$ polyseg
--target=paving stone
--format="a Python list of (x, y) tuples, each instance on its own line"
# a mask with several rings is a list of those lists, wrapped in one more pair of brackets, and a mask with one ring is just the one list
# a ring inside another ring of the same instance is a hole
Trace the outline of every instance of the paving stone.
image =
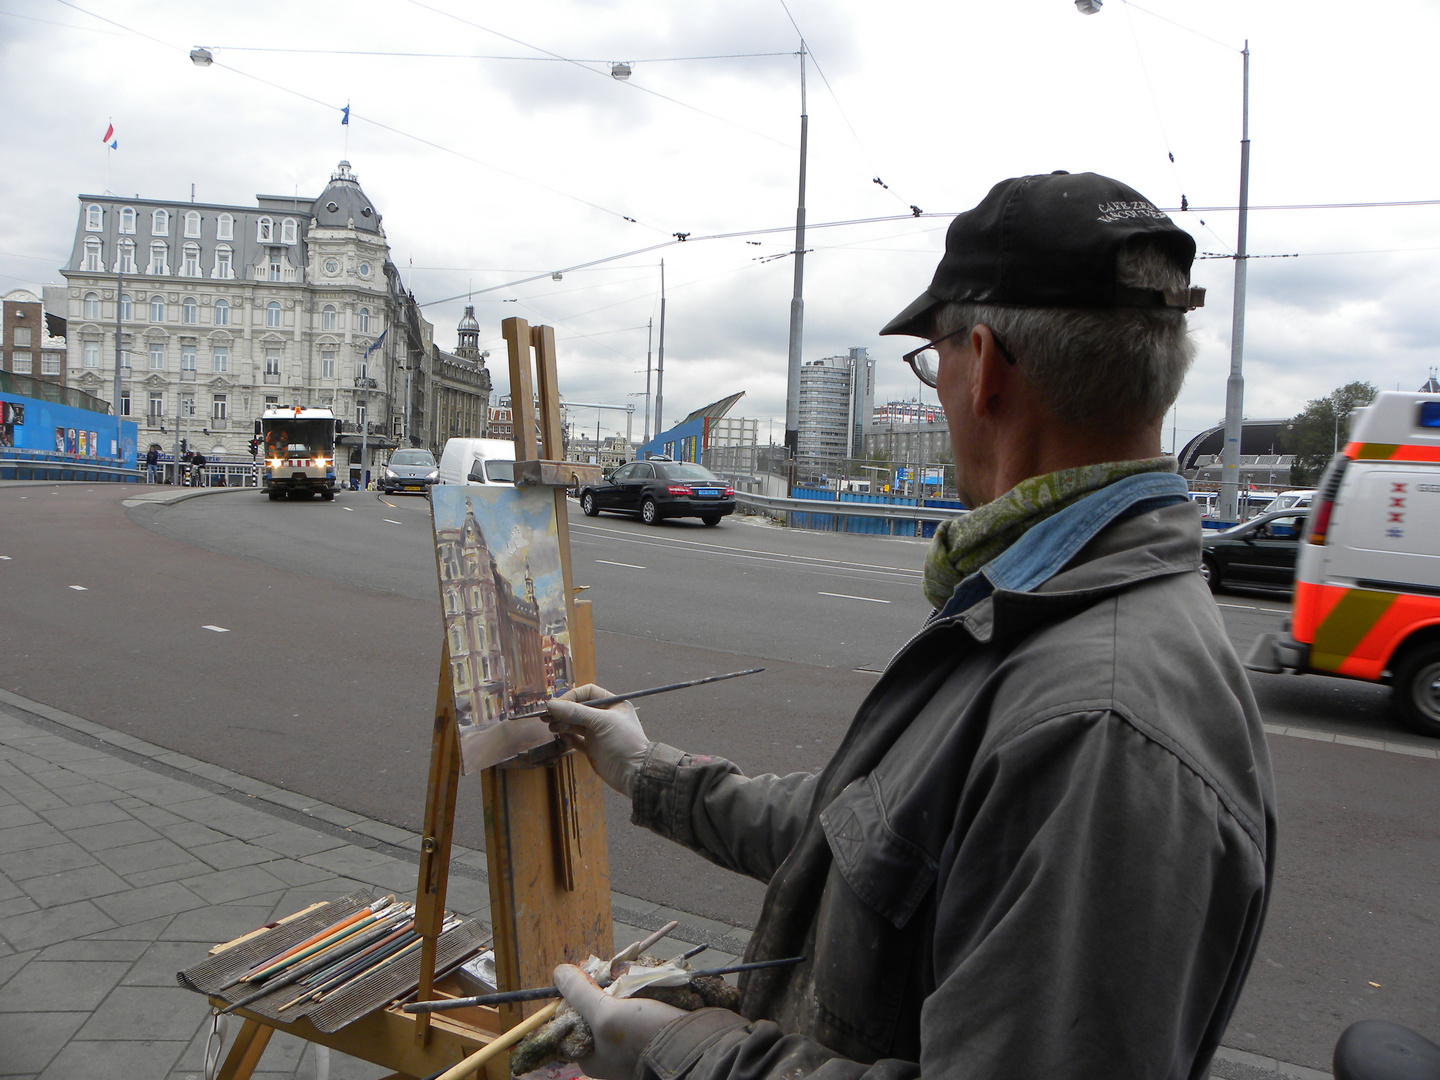
[(269, 913), (277, 896), (262, 904), (226, 905), (197, 909), (177, 916), (161, 935), (161, 941), (203, 943), (207, 946), (228, 942), (271, 921)]
[(37, 1080), (74, 1080), (79, 1077), (134, 1078), (165, 1076), (186, 1045), (183, 1041), (112, 1040), (90, 1041), (75, 1039), (68, 1043), (39, 1076)]
[[(4, 984), (14, 977), (24, 966), (40, 954), (36, 951), (16, 952), (12, 951), (0, 958), (0, 985)], [(1, 1047), (4, 1042), (0, 1042)]]
[(22, 889), (17, 885), (7, 876), (0, 874), (0, 900), (6, 900), (15, 898), (24, 894)]
[(30, 877), (59, 872), (84, 866), (92, 866), (98, 864), (93, 856), (77, 845), (67, 842), (36, 849), (0, 855), (0, 871), (13, 880), (22, 881)]
[(104, 866), (90, 866), (29, 879), (24, 882), (24, 890), (42, 907), (50, 907), (79, 900), (85, 900), (129, 890), (131, 886), (123, 879)]
[(213, 868), (219, 870), (225, 870), (274, 861), (276, 855), (267, 849), (255, 846), (235, 838), (214, 844), (191, 848), (190, 853)]
[(155, 941), (174, 918), (170, 914), (145, 921), (116, 927), (109, 930), (96, 932), (85, 937), (87, 941)]
[(204, 845), (222, 842), (232, 838), (195, 821), (185, 821), (179, 824), (159, 826), (158, 831), (171, 841), (188, 849)]
[(94, 857), (117, 873), (127, 876), (145, 871), (186, 862), (192, 857), (180, 846), (165, 838), (152, 840), (97, 852)]
[(25, 967), (22, 978), (13, 980), (0, 989), (0, 1012), (89, 1011), (95, 1009), (130, 968), (129, 962), (70, 961), (49, 962), (36, 960)]
[(259, 811), (236, 808), (233, 815), (211, 819), (207, 824), (213, 829), (242, 840), (247, 840), (273, 833), (277, 822), (272, 816)]
[(327, 870), (289, 859), (280, 859), (265, 865), (266, 871), (285, 882), (289, 886), (293, 887), (307, 885), (329, 880), (336, 880), (335, 874)]
[[(188, 795), (172, 799), (158, 798), (150, 800), (165, 807), (180, 816), (189, 820), (206, 823), (232, 815), (236, 809), (236, 803), (221, 796), (212, 794), (202, 795), (197, 798), (192, 797), (196, 789), (188, 787)], [(145, 794), (136, 792), (139, 797), (146, 798)]]
[(41, 785), (60, 794), (64, 797), (69, 789), (80, 787), (94, 782), (91, 778), (64, 768), (51, 766), (43, 769), (27, 770), (31, 778)]
[(158, 839), (160, 834), (143, 823), (135, 820), (131, 820), (68, 830), (68, 837), (92, 852), (111, 849)]
[(451, 877), (447, 886), (446, 906), (450, 909), (468, 915), (479, 915), (488, 919), (490, 900), (489, 888), (487, 884), (461, 878)]
[(359, 821), (365, 820), (361, 815), (324, 804), (316, 804), (305, 811), (308, 815), (343, 828), (348, 828)]
[(136, 888), (197, 876), (208, 871), (209, 867), (201, 861), (187, 855), (184, 861), (171, 866), (161, 867), (123, 876)]
[(0, 920), (0, 935), (18, 950), (36, 949), (58, 942), (113, 928), (116, 922), (90, 900), (44, 910), (16, 915)]
[(353, 832), (372, 837), (386, 843), (398, 846), (413, 837), (413, 833), (382, 822), (371, 820), (357, 822), (350, 827)]
[(95, 961), (124, 961), (132, 963), (140, 958), (150, 944), (143, 941), (102, 941), (91, 938), (58, 943), (47, 948), (39, 954), (38, 959), (44, 961), (78, 960)]
[(220, 940), (204, 942), (180, 939), (171, 941), (160, 941), (143, 945), (144, 952), (121, 980), (121, 985), (147, 985), (169, 987), (176, 986), (176, 973), (194, 966), (206, 959), (209, 947)]
[(165, 809), (135, 800), (136, 806), (127, 808), (128, 812), (136, 818), (157, 829), (163, 826), (177, 824), (185, 820), (177, 815)]
[(131, 815), (110, 803), (95, 803), (82, 806), (69, 806), (44, 812), (43, 817), (57, 828), (67, 831), (83, 827), (132, 820)]
[(0, 829), (40, 822), (41, 818), (34, 812), (17, 801), (13, 801), (7, 805), (0, 807)]
[(92, 756), (79, 760), (67, 761), (67, 767), (77, 772), (96, 778), (104, 777), (108, 780), (118, 774), (142, 775), (149, 772), (136, 766), (133, 762), (104, 751), (96, 751)]
[(0, 902), (0, 919), (10, 916), (40, 910), (40, 905), (27, 895), (21, 895)]
[(221, 904), (263, 893), (283, 890), (286, 884), (260, 867), (246, 867), (199, 876), (195, 878), (184, 879), (183, 884), (210, 904)]
[(383, 890), (403, 894), (414, 894), (418, 878), (418, 867), (392, 860), (386, 864), (355, 871), (354, 876)]
[(168, 882), (107, 897), (97, 898), (94, 902), (118, 924), (138, 923), (163, 916), (172, 915), (206, 905), (206, 901), (177, 882)]
[(307, 864), (320, 867), (341, 875), (356, 875), (365, 869), (381, 865), (391, 861), (391, 857), (371, 850), (349, 846), (304, 857), (301, 861)]
[[(174, 1052), (177, 1057), (205, 1017), (208, 1007), (204, 997), (176, 986), (166, 987), (122, 987), (112, 991), (78, 1033), (77, 1038), (83, 1040), (179, 1040)], [(103, 1072), (95, 1075), (119, 1075), (112, 1072)]]
[[(54, 792), (24, 777), (25, 785), (7, 788), (17, 800), (35, 812), (67, 806), (66, 801)], [(22, 778), (17, 777), (8, 779), (16, 781)]]
[(63, 842), (66, 838), (64, 834), (47, 823), (41, 822), (0, 829), (0, 854), (19, 852), (41, 847), (51, 846)]
[(348, 842), (313, 829), (298, 826), (281, 832), (271, 833), (254, 838), (251, 843), (290, 858), (297, 859), (343, 846)]
[(352, 880), (338, 878), (317, 886), (292, 889), (285, 893), (272, 910), (269, 921), (283, 918), (317, 903), (329, 902), (352, 893), (361, 888), (374, 892), (370, 887)]
[(88, 1012), (50, 1012), (46, 1013), (7, 1013), (0, 1016), (0, 1068), (7, 1074), (37, 1074), (51, 1062), (70, 1038), (88, 1018)]

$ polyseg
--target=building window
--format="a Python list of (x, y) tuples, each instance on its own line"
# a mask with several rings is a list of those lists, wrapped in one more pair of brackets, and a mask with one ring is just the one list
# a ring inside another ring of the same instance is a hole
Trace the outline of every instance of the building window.
[(61, 358), (60, 354), (52, 352), (41, 352), (41, 374), (45, 376), (59, 376), (61, 373)]
[(133, 240), (120, 240), (119, 250), (118, 273), (137, 274), (135, 259), (135, 245)]
[(370, 333), (370, 313), (368, 307), (362, 307), (358, 310), (358, 332), (363, 333)]
[(155, 391), (150, 391), (148, 399), (148, 415), (151, 421), (157, 421), (163, 417), (163, 392)]
[(87, 207), (86, 216), (86, 231), (98, 231), (102, 229), (103, 225), (103, 212), (101, 207), (97, 204), (92, 204)]
[(124, 416), (128, 416), (132, 415), (131, 406), (131, 395), (129, 390), (122, 390), (121, 397), (119, 415)]
[(187, 243), (184, 247), (183, 262), (181, 272), (182, 276), (195, 277), (200, 277), (200, 252), (199, 245), (194, 243)]
[(265, 365), (264, 378), (267, 383), (277, 384), (280, 380), (280, 357), (278, 352), (267, 352), (265, 359)]
[(280, 256), (276, 253), (272, 253), (269, 257), (268, 265), (270, 281), (281, 281), (281, 263)]
[(264, 404), (266, 409), (278, 408), (279, 395), (266, 395), (264, 399)]
[(266, 317), (265, 326), (272, 328), (278, 328), (281, 324), (281, 308), (279, 303), (275, 301), (270, 301), (266, 307)]
[(129, 320), (133, 319), (133, 310), (132, 299), (129, 294), (122, 294), (120, 304), (122, 320)]
[(182, 371), (192, 372), (196, 372), (196, 358), (197, 346), (185, 343), (182, 347)]
[(367, 419), (367, 407), (365, 403), (361, 402), (357, 402), (355, 407), (356, 411), (356, 419), (357, 425), (363, 429)]
[(86, 271), (99, 272), (103, 271), (102, 243), (99, 239), (89, 238), (85, 241), (84, 250), (84, 261), (81, 269)]
[(337, 315), (335, 307), (327, 304), (322, 310), (322, 325), (321, 327), (323, 331), (334, 331), (337, 327)]
[(151, 342), (149, 345), (149, 366), (151, 370), (163, 370), (165, 366), (165, 346), (163, 342)]
[(370, 265), (365, 262), (361, 262), (358, 267), (358, 272), (360, 276), (368, 278), (370, 274)]
[(152, 235), (163, 236), (168, 235), (168, 211), (161, 209), (156, 209), (152, 215)]
[(128, 349), (121, 349), (121, 368), (127, 371), (132, 368), (131, 358), (131, 351)]
[(213, 347), (212, 362), (213, 371), (217, 373), (225, 373), (228, 369), (228, 347)]
[(228, 301), (223, 299), (216, 299), (214, 307), (214, 325), (219, 326), (224, 326), (229, 325), (230, 317), (230, 309)]
[(21, 351), (17, 350), (12, 352), (12, 364), (11, 369), (14, 373), (27, 375), (32, 374), (32, 354), (28, 351)]
[(232, 250), (229, 246), (221, 244), (217, 247), (215, 255), (215, 266), (212, 277), (223, 279), (233, 279)]
[(393, 436), (399, 439), (403, 434), (403, 417), (397, 414), (393, 419)]
[(198, 323), (198, 304), (193, 297), (186, 297), (182, 303), (182, 322), (186, 324), (194, 325)]
[(98, 320), (101, 316), (101, 307), (99, 295), (93, 292), (85, 294), (82, 303), (82, 318), (90, 320)]
[(121, 210), (119, 232), (123, 234), (133, 234), (136, 230), (136, 211), (130, 207), (126, 207)]
[(165, 275), (169, 274), (168, 263), (168, 249), (165, 243), (157, 241), (152, 243), (150, 249), (150, 258), (146, 273), (156, 275)]
[(163, 297), (157, 294), (152, 296), (149, 303), (150, 317), (150, 321), (156, 323), (163, 323), (165, 320), (165, 305)]
[(184, 220), (184, 235), (188, 238), (199, 238), (201, 235), (201, 215), (196, 211), (191, 211), (186, 213)]
[(212, 401), (212, 419), (219, 421), (223, 421), (227, 419), (228, 414), (226, 394), (214, 394)]
[(322, 378), (334, 378), (336, 374), (336, 354), (334, 348), (322, 349), (321, 355), (322, 369)]
[(89, 368), (95, 368), (99, 366), (99, 343), (87, 341), (83, 345), (82, 349), (83, 357), (83, 366)]
[(282, 230), (281, 241), (283, 244), (292, 245), (296, 243), (297, 239), (297, 223), (294, 219), (286, 218), (282, 223)]
[(28, 347), (32, 344), (32, 333), (29, 327), (25, 326), (14, 326), (12, 329), (12, 339), (11, 344), (15, 346)]
[(257, 241), (263, 243), (273, 242), (273, 222), (271, 218), (267, 217), (263, 217), (259, 219), (257, 226)]
[(368, 377), (368, 363), (363, 359), (358, 361), (356, 366), (357, 378), (363, 379)]
[(233, 218), (230, 214), (226, 213), (218, 216), (217, 221), (217, 239), (224, 240), (229, 240), (233, 239)]

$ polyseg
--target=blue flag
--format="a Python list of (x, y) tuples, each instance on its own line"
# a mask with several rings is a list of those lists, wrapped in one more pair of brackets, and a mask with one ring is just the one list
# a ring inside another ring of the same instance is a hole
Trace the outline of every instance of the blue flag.
[(342, 125), (348, 125), (349, 123), (350, 106), (348, 102), (347, 105), (343, 107)]
[(364, 359), (367, 359), (374, 351), (380, 347), (388, 331), (388, 327), (381, 334), (366, 350), (364, 354)]

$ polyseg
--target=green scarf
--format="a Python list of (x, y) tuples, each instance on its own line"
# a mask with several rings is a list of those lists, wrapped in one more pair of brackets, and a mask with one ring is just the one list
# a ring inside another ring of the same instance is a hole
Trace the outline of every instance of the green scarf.
[(925, 561), (924, 592), (927, 600), (935, 609), (943, 608), (960, 582), (1005, 551), (1030, 528), (1099, 489), (1125, 477), (1146, 472), (1176, 472), (1179, 464), (1174, 456), (1164, 455), (1148, 459), (1095, 464), (1062, 470), (1024, 480), (1009, 491), (961, 518), (944, 522), (937, 527)]

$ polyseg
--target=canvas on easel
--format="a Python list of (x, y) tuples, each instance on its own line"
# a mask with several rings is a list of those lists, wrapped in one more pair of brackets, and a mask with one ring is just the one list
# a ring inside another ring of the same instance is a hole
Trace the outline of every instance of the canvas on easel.
[(547, 489), (467, 485), (435, 487), (431, 494), (441, 598), (463, 769), (469, 775), (553, 740), (543, 717), (517, 718), (573, 685), (572, 657), (554, 499)]

